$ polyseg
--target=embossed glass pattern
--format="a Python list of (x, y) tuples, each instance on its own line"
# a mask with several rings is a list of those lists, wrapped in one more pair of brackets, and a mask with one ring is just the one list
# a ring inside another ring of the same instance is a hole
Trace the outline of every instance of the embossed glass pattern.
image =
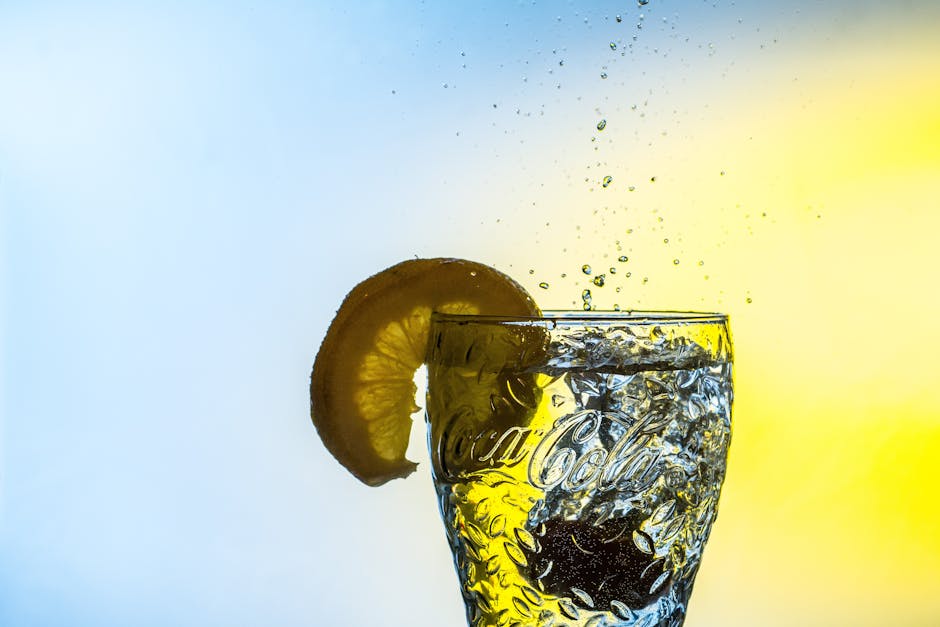
[(428, 399), (429, 441), (436, 492), (466, 606), (468, 622), (472, 627), (509, 626), (681, 626), (704, 546), (716, 514), (731, 434), (732, 352), (727, 317), (716, 314), (663, 313), (569, 314), (558, 312), (539, 318), (501, 318), (435, 314), (432, 320), (428, 365)]

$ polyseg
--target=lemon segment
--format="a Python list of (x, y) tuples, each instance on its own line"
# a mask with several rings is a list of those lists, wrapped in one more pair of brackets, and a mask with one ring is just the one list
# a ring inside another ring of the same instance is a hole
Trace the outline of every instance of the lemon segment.
[(368, 485), (378, 485), (411, 473), (416, 465), (405, 458), (412, 423), (411, 415), (420, 408), (415, 405), (414, 373), (426, 359), (431, 312), (517, 316), (539, 315), (539, 310), (527, 292), (510, 278), (488, 266), (465, 260), (440, 258), (408, 260), (364, 280), (347, 295), (330, 326), (315, 360), (310, 383), (311, 418), (328, 450), (354, 475)]

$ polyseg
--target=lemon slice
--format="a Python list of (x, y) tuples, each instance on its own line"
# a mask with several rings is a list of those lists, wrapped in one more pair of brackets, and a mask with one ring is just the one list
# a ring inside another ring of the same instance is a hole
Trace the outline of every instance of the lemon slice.
[(346, 297), (331, 324), (314, 362), (310, 388), (312, 420), (324, 444), (339, 462), (364, 483), (375, 486), (411, 473), (417, 465), (405, 458), (412, 423), (410, 415), (418, 410), (414, 402), (416, 390), (413, 380), (415, 371), (425, 361), (431, 312), (524, 316), (538, 315), (539, 310), (525, 290), (509, 277), (487, 266), (466, 260), (437, 258), (409, 260), (390, 267), (358, 284)]

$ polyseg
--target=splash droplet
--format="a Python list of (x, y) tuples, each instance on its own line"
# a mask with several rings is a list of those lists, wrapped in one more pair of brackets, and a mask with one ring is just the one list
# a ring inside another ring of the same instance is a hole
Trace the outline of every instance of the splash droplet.
[(612, 181), (612, 176), (609, 175), (604, 177), (602, 184), (603, 188), (608, 188)]
[(601, 72), (600, 77), (602, 79), (606, 79), (608, 78), (608, 74), (605, 72)]
[(603, 119), (598, 122), (596, 127), (598, 131), (603, 131), (606, 127), (607, 123), (606, 119)]
[(591, 266), (585, 263), (582, 267), (582, 272), (586, 275), (590, 275), (592, 272)]
[(611, 50), (616, 50), (617, 48), (617, 44), (614, 42), (612, 40), (609, 44), (609, 46)]
[(593, 309), (591, 292), (587, 289), (582, 291), (583, 310), (589, 310)]
[(618, 258), (618, 260), (619, 262), (624, 263), (628, 261), (628, 257), (624, 255), (623, 255)]
[(540, 288), (544, 289), (548, 289), (549, 287), (549, 283), (543, 281), (538, 284)]
[(751, 297), (747, 297), (746, 300), (747, 303), (750, 304), (753, 302)]
[(600, 274), (593, 279), (593, 282), (595, 286), (602, 287), (605, 285), (605, 276), (604, 274)]
[(638, 6), (644, 6), (648, 4), (649, 0), (638, 0)]
[(680, 264), (680, 260), (677, 258), (673, 260), (673, 264), (675, 265), (679, 265)]

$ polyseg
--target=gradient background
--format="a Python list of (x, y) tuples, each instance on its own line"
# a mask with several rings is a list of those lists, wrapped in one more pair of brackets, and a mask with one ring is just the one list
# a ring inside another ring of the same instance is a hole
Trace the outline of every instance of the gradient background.
[[(598, 307), (693, 308), (730, 312), (736, 344), (735, 436), (722, 504), (689, 611), (688, 626), (940, 625), (940, 418), (936, 358), (940, 343), (937, 236), (940, 225), (940, 2), (848, 2), (588, 2), (527, 2), (0, 2), (0, 208), (2, 212), (2, 420), (0, 424), (0, 625), (234, 625), (461, 625), (462, 606), (426, 470), (374, 490), (358, 484), (325, 452), (308, 420), (309, 368), (335, 308), (356, 281), (409, 256), (458, 256), (488, 262), (522, 280), (544, 307), (579, 307), (585, 262), (608, 278), (593, 294)], [(427, 460), (417, 433), (413, 459)]]

